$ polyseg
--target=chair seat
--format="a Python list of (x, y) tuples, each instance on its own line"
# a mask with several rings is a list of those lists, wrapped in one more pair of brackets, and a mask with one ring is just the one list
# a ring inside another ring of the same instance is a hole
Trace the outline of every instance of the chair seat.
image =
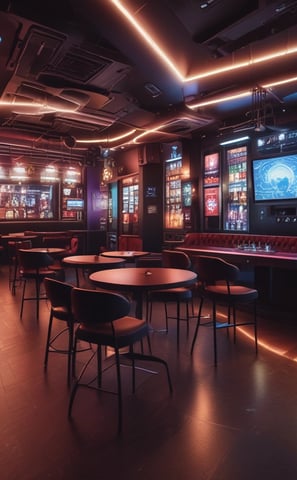
[(175, 301), (179, 300), (180, 301), (191, 300), (192, 296), (192, 292), (190, 289), (182, 287), (178, 287), (176, 288), (168, 289), (153, 291), (152, 290), (149, 294), (149, 299), (158, 300), (165, 302)]
[(54, 306), (56, 307), (52, 307), (52, 312), (55, 318), (60, 319), (58, 320), (66, 321), (66, 323), (69, 319), (69, 309), (65, 306)]
[(31, 279), (29, 278), (35, 279), (39, 277), (41, 279), (46, 277), (47, 276), (55, 275), (55, 271), (47, 268), (42, 268), (37, 271), (39, 272), (36, 272), (36, 269), (22, 269), (21, 267), (20, 271), (20, 275), (24, 278)]
[(213, 285), (205, 287), (205, 295), (209, 297), (215, 298), (218, 302), (221, 301), (227, 301), (230, 303), (239, 303), (252, 302), (258, 298), (258, 291), (252, 288), (250, 288), (240, 285), (233, 285), (229, 287), (229, 292), (226, 285)]
[(148, 326), (146, 322), (130, 316), (126, 316), (113, 321), (113, 326), (109, 323), (101, 323), (89, 325), (85, 324), (80, 324), (76, 333), (78, 339), (91, 343), (96, 343), (100, 341), (100, 344), (120, 348), (127, 345), (127, 338), (134, 343), (142, 339), (146, 335), (148, 334)]

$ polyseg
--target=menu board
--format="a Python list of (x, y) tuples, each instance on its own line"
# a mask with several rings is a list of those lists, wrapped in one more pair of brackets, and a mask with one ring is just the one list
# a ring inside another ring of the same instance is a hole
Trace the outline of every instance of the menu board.
[(218, 185), (219, 183), (219, 154), (217, 151), (216, 153), (208, 154), (204, 156), (204, 186), (213, 185)]
[(218, 216), (219, 214), (219, 187), (212, 187), (210, 188), (205, 188), (204, 191), (204, 213), (206, 217), (213, 216)]
[[(135, 229), (137, 227), (139, 220), (138, 214), (139, 212), (139, 180), (138, 176), (133, 176), (122, 180), (122, 225), (124, 228), (123, 233), (137, 233)], [(129, 230), (131, 226), (131, 232)]]
[(164, 146), (164, 152), (166, 152), (165, 163), (165, 199), (164, 222), (165, 229), (182, 229), (184, 226), (184, 218), (182, 206), (182, 200), (186, 200), (185, 196), (182, 197), (182, 169), (183, 165), (181, 144), (178, 143), (173, 145)]

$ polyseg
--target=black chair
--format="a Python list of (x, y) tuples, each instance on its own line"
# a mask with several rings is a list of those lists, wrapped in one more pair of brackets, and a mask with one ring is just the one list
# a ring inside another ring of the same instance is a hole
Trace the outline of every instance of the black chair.
[(19, 268), (18, 251), (20, 249), (28, 249), (32, 248), (32, 240), (22, 240), (20, 241), (8, 241), (7, 246), (8, 255), (9, 275), (9, 287), (11, 291), (12, 295), (15, 295), (17, 286), (20, 282)]
[[(75, 321), (80, 323), (75, 331), (72, 372), (75, 374), (75, 366), (77, 347), (78, 341), (83, 341), (97, 345), (97, 349), (92, 354), (83, 367), (78, 377), (74, 383), (70, 398), (68, 413), (69, 417), (71, 416), (72, 408), (78, 387), (83, 385), (91, 387), (91, 383), (82, 383), (81, 381), (92, 359), (97, 355), (97, 386), (92, 388), (102, 389), (102, 356), (101, 347), (113, 347), (115, 354), (115, 360), (117, 376), (118, 416), (118, 432), (120, 433), (122, 429), (122, 396), (121, 373), (121, 359), (125, 358), (131, 361), (132, 371), (132, 383), (133, 393), (135, 390), (135, 360), (143, 360), (153, 362), (158, 362), (164, 365), (166, 369), (170, 391), (172, 391), (172, 386), (167, 363), (163, 360), (150, 354), (138, 353), (134, 352), (134, 344), (146, 338), (150, 347), (150, 343), (148, 326), (145, 321), (129, 316), (130, 308), (130, 303), (128, 299), (122, 295), (108, 291), (83, 289), (74, 287), (72, 291), (72, 309)], [(125, 353), (119, 351), (124, 347), (128, 347), (129, 351)]]
[[(189, 307), (191, 303), (193, 315), (193, 287), (179, 287), (175, 288), (155, 290), (148, 292), (147, 301), (148, 321), (152, 322), (153, 302), (160, 302), (164, 303), (166, 327), (166, 332), (168, 332), (168, 321), (171, 319), (176, 320), (177, 328), (177, 343), (179, 346), (180, 324), (182, 320), (186, 321), (187, 327), (187, 335), (189, 332), (189, 326), (190, 314)], [(183, 252), (175, 250), (162, 250), (162, 266), (164, 267), (185, 269), (187, 270), (191, 268), (191, 261), (188, 255)], [(169, 315), (168, 305), (173, 302), (176, 306), (176, 316)], [(181, 312), (181, 307), (183, 303), (186, 309), (186, 313), (185, 317), (182, 317)]]
[[(67, 379), (69, 384), (71, 378), (72, 356), (73, 352), (74, 330), (74, 320), (71, 307), (71, 294), (73, 286), (55, 279), (46, 277), (44, 280), (44, 285), (47, 298), (50, 303), (50, 312), (47, 335), (44, 363), (45, 371), (47, 368), (49, 353), (67, 354)], [(67, 348), (64, 348), (58, 345), (58, 340), (64, 333), (68, 336)], [(52, 336), (52, 329), (54, 320), (58, 320), (63, 326)]]
[[(19, 249), (17, 253), (18, 255), (19, 272), (23, 285), (20, 314), (21, 319), (23, 315), (24, 302), (29, 301), (35, 301), (36, 305), (36, 319), (39, 320), (39, 306), (40, 300), (46, 300), (47, 298), (45, 294), (41, 294), (41, 284), (46, 277), (56, 277), (56, 272), (49, 267), (54, 263), (52, 257), (48, 254), (44, 252), (34, 252), (24, 249)], [(31, 294), (31, 291), (27, 296), (27, 284), (32, 280), (35, 284), (35, 295)]]
[[(257, 339), (257, 320), (256, 303), (258, 296), (258, 291), (253, 288), (238, 284), (240, 271), (237, 266), (229, 263), (220, 258), (208, 256), (198, 256), (192, 258), (192, 268), (198, 274), (199, 284), (198, 290), (200, 295), (200, 304), (197, 318), (197, 322), (191, 347), (191, 355), (193, 352), (198, 332), (200, 326), (212, 327), (213, 332), (214, 363), (217, 365), (217, 329), (233, 329), (234, 344), (236, 340), (236, 329), (238, 326), (253, 325), (254, 329), (255, 346), (256, 354), (258, 350)], [(245, 320), (238, 321), (236, 313), (238, 306), (251, 304), (253, 308), (253, 312), (252, 317)], [(212, 310), (211, 319), (206, 321), (201, 322), (202, 316), (202, 310), (205, 300), (209, 300), (212, 305)], [(218, 304), (227, 306), (227, 321), (218, 321), (217, 308)]]

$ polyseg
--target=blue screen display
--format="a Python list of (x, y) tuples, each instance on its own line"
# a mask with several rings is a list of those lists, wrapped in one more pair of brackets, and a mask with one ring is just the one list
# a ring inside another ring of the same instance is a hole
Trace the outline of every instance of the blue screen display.
[(80, 199), (67, 199), (66, 202), (67, 206), (67, 210), (82, 210), (84, 207), (84, 200)]
[(271, 201), (282, 200), (297, 199), (297, 155), (286, 156), (253, 160), (252, 167), (254, 198), (255, 201)]

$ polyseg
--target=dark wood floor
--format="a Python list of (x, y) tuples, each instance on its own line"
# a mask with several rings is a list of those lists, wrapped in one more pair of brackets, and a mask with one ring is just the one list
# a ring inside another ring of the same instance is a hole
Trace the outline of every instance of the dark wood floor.
[[(1, 413), (0, 446), (0, 474), (2, 480), (58, 480), (137, 479), (204, 480), (297, 479), (297, 342), (295, 318), (272, 311), (268, 314), (260, 311), (259, 329), (260, 351), (256, 358), (252, 341), (239, 332), (237, 344), (233, 344), (224, 331), (219, 332), (219, 361), (216, 370), (213, 365), (211, 331), (202, 329), (193, 357), (189, 353), (194, 324), (191, 325), (189, 339), (183, 327), (181, 332), (180, 347), (177, 352), (175, 323), (170, 323), (170, 333), (152, 333), (153, 352), (168, 361), (173, 381), (174, 393), (170, 395), (163, 370), (157, 376), (138, 371), (136, 395), (131, 395), (130, 378), (125, 370), (124, 427), (121, 438), (116, 433), (117, 397), (85, 389), (79, 391), (74, 405), (72, 422), (67, 419), (69, 392), (66, 380), (66, 357), (57, 355), (51, 355), (47, 372), (42, 368), (49, 308), (43, 301), (39, 323), (34, 317), (34, 308), (26, 304), (23, 319), (19, 319), (20, 288), (14, 298), (8, 289), (7, 268), (2, 266), (0, 272), (1, 315), (0, 328), (0, 409)], [(162, 309), (156, 308), (153, 323), (155, 328), (163, 327)], [(66, 279), (73, 280), (68, 270)], [(275, 351), (267, 349), (268, 343)]]

